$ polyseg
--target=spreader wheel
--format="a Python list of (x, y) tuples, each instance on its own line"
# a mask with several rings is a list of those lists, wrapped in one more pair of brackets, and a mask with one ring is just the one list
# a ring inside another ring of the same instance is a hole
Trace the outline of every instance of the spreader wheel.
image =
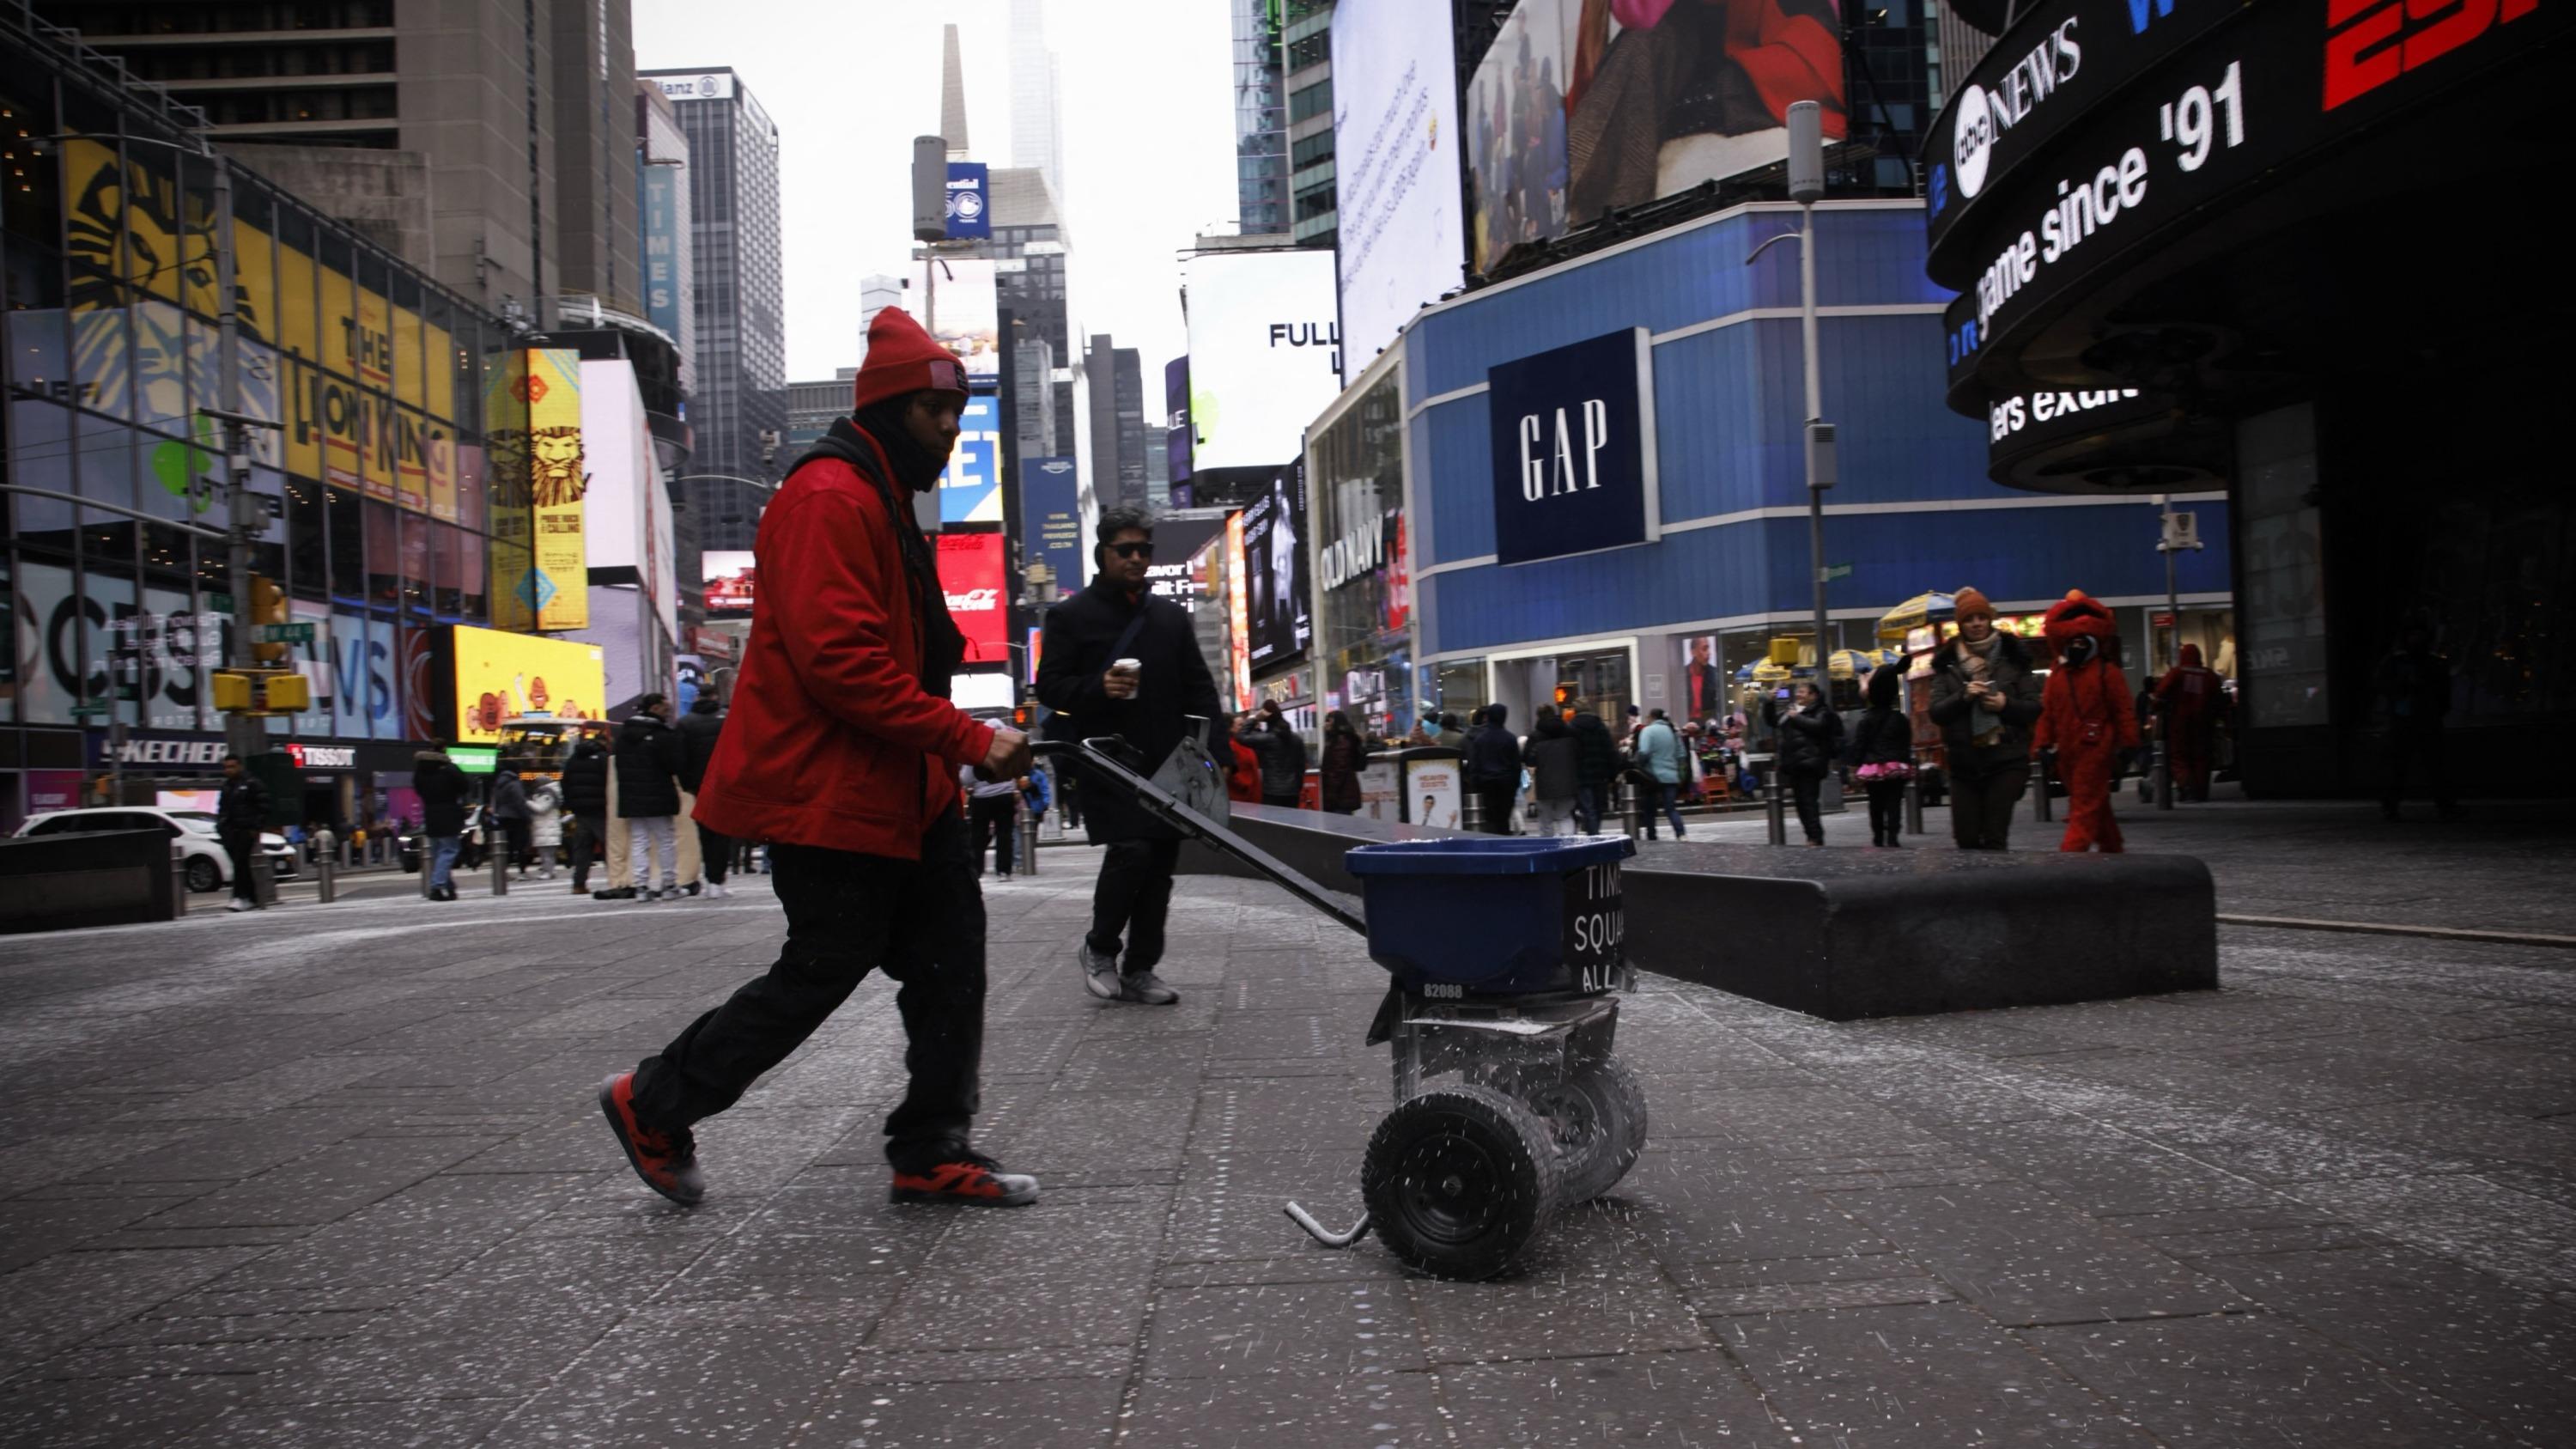
[(1401, 1260), (1423, 1271), (1454, 1279), (1479, 1280), (1504, 1272), (1543, 1226), (1558, 1200), (1558, 1153), (1545, 1123), (1520, 1102), (1491, 1088), (1463, 1084), (1432, 1089), (1401, 1104), (1379, 1123), (1366, 1150), (1361, 1183), (1371, 1225)]
[(1562, 1204), (1570, 1206), (1604, 1195), (1634, 1166), (1646, 1138), (1647, 1108), (1642, 1087), (1635, 1074), (1614, 1056), (1581, 1066), (1571, 1075), (1525, 1084), (1527, 1105), (1544, 1121), (1558, 1149)]

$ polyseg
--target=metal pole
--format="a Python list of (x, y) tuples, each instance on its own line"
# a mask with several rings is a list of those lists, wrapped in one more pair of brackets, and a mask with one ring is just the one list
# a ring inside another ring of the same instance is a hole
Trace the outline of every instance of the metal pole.
[[(1805, 421), (1809, 429), (1821, 421), (1821, 380), (1816, 293), (1816, 264), (1813, 225), (1813, 203), (1802, 206), (1801, 269), (1801, 329), (1804, 370)], [(1827, 633), (1827, 567), (1823, 546), (1822, 492), (1830, 483), (1816, 477), (1816, 451), (1811, 440), (1806, 449), (1809, 501), (1809, 537), (1812, 566), (1813, 621), (1816, 655), (1816, 686), (1821, 698), (1829, 688), (1829, 661), (1831, 650)]]
[(2042, 823), (2049, 823), (2054, 819), (2050, 792), (2047, 757), (2043, 754), (2034, 755), (2032, 775), (2035, 786), (2033, 801), (2033, 820)]
[(171, 847), (171, 859), (174, 917), (185, 917), (187, 910), (187, 898), (190, 890), (187, 878), (187, 857), (183, 848), (174, 842)]
[(1037, 841), (1037, 822), (1035, 814), (1028, 810), (1024, 799), (1017, 811), (1017, 827), (1019, 850), (1019, 874), (1032, 876), (1036, 875)]
[[(203, 161), (213, 169), (214, 225), (218, 298), (218, 368), (223, 412), (237, 419), (241, 413), (238, 294), (234, 237), (234, 195), (230, 164), (215, 152), (210, 141), (202, 143)], [(229, 524), (226, 533), (228, 587), (233, 601), (233, 616), (226, 661), (232, 668), (247, 669), (255, 666), (250, 614), (250, 540), (242, 503), (249, 490), (248, 432), (240, 421), (226, 420)], [(264, 726), (246, 713), (226, 715), (227, 748), (247, 759), (265, 746)]]
[[(2156, 496), (2160, 511), (2159, 551), (2163, 553), (2167, 580), (2169, 631), (2165, 654), (2169, 669), (2178, 665), (2179, 637), (2179, 613), (2172, 510), (2169, 493)], [(2158, 810), (2174, 809), (2174, 796), (2169, 733), (2164, 715), (2159, 712), (2154, 715), (2157, 739), (2154, 753), (2155, 803)]]
[(1785, 781), (1775, 756), (1765, 780), (1768, 843), (1775, 846), (1786, 846), (1787, 840)]
[(1905, 791), (1905, 833), (1919, 835), (1923, 833), (1923, 802), (1919, 766), (1917, 773), (1907, 779)]
[(319, 830), (315, 838), (315, 857), (319, 903), (332, 903), (336, 898), (337, 840), (334, 833), (326, 826)]

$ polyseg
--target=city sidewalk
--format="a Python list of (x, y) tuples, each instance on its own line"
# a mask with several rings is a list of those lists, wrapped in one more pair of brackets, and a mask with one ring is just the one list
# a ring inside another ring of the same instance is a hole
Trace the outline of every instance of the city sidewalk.
[[(1184, 877), (1175, 909), (1177, 1009), (1107, 1008), (1082, 993), (1071, 959), (1096, 855), (1053, 848), (1043, 870), (988, 892), (994, 939), (984, 1146), (1048, 1184), (1039, 1207), (987, 1213), (886, 1205), (876, 1126), (901, 1076), (891, 991), (871, 981), (823, 1033), (701, 1137), (711, 1196), (682, 1212), (636, 1183), (602, 1127), (590, 1090), (768, 961), (780, 918), (758, 877), (732, 902), (596, 903), (553, 889), (434, 905), (403, 895), (0, 942), (0, 1032), (21, 1080), (0, 1112), (0, 1442), (57, 1445), (1288, 1445), (2333, 1446), (2563, 1445), (2576, 1421), (2576, 956), (2554, 949), (2229, 927), (2221, 992), (2114, 1003), (1835, 1025), (1653, 978), (1628, 1003), (1620, 1041), (1651, 1099), (1650, 1150), (1613, 1199), (1563, 1215), (1517, 1279), (1469, 1286), (1406, 1276), (1372, 1240), (1341, 1254), (1310, 1245), (1278, 1211), (1287, 1197), (1347, 1222), (1360, 1147), (1387, 1102), (1385, 1053), (1359, 1044), (1384, 979), (1344, 931), (1259, 882)], [(2414, 846), (2464, 901), (2522, 888), (2514, 863)], [(2325, 881), (2373, 817), (2292, 845)], [(2173, 817), (2175, 828), (2219, 829), (2216, 807)]]

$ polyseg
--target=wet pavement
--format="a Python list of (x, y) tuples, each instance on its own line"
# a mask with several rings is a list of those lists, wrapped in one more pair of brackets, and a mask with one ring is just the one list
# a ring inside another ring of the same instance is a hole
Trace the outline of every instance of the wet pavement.
[[(711, 1194), (695, 1212), (667, 1206), (627, 1173), (589, 1094), (769, 959), (780, 917), (758, 878), (730, 902), (598, 904), (554, 888), (432, 906), (382, 883), (336, 904), (0, 941), (0, 1034), (20, 1081), (0, 1113), (0, 1442), (57, 1445), (1192, 1445), (2443, 1446), (2569, 1443), (2576, 1408), (2576, 952), (2417, 938), (2226, 928), (2223, 991), (2147, 1000), (1835, 1025), (1651, 978), (1627, 1004), (1620, 1041), (1652, 1104), (1648, 1152), (1610, 1199), (1562, 1215), (1515, 1279), (1464, 1285), (1407, 1276), (1372, 1240), (1340, 1254), (1309, 1245), (1278, 1209), (1292, 1195), (1330, 1219), (1357, 1215), (1357, 1155), (1387, 1099), (1385, 1052), (1360, 1045), (1383, 980), (1348, 934), (1260, 883), (1185, 877), (1174, 912), (1176, 1008), (1106, 1007), (1082, 993), (1071, 960), (1095, 856), (1066, 848), (988, 895), (994, 934), (984, 1147), (1047, 1182), (1039, 1207), (989, 1213), (887, 1205), (876, 1126), (901, 1081), (892, 993), (879, 981), (699, 1140)], [(2328, 842), (2281, 887), (2510, 915), (2519, 886), (2450, 860), (2438, 884), (2334, 865)]]

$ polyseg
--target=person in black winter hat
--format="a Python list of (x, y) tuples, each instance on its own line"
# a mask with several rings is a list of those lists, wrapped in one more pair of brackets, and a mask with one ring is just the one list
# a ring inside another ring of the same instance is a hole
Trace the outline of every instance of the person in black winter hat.
[[(637, 901), (650, 902), (678, 895), (675, 825), (680, 806), (680, 772), (683, 764), (679, 736), (671, 725), (672, 707), (666, 694), (648, 692), (619, 730), (614, 751), (618, 816), (628, 822), (628, 861)], [(661, 886), (652, 888), (648, 849), (659, 853)]]
[[(718, 695), (712, 690), (702, 690), (676, 726), (680, 741), (681, 766), (679, 777), (682, 787), (694, 797), (702, 788), (708, 766), (713, 759), (725, 718)], [(725, 883), (734, 847), (732, 839), (701, 822), (693, 822), (699, 841), (705, 897), (725, 899), (730, 895)]]
[(572, 892), (586, 894), (594, 854), (604, 849), (610, 763), (609, 750), (595, 731), (583, 730), (563, 767), (561, 786), (562, 809), (573, 825), (566, 835), (572, 863)]

